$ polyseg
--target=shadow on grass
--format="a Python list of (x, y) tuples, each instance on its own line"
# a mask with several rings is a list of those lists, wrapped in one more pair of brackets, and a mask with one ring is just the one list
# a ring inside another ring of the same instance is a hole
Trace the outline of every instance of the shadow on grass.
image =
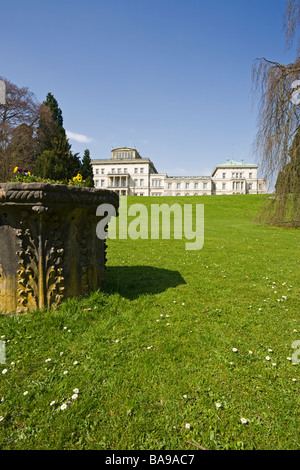
[(161, 293), (169, 288), (175, 287), (182, 284), (187, 284), (179, 272), (170, 270), (148, 266), (140, 266), (107, 266), (106, 271), (106, 280), (102, 289), (108, 293), (113, 293), (118, 292), (121, 296), (131, 300), (135, 299), (142, 295)]

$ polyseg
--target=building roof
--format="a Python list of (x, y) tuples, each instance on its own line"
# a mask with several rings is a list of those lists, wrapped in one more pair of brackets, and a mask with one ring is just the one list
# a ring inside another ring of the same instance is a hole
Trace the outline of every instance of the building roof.
[(258, 168), (258, 165), (254, 163), (245, 163), (243, 159), (242, 160), (238, 162), (238, 161), (231, 160), (228, 158), (226, 162), (227, 163), (219, 164), (217, 165), (214, 170), (212, 174), (213, 177), (215, 173), (218, 168)]

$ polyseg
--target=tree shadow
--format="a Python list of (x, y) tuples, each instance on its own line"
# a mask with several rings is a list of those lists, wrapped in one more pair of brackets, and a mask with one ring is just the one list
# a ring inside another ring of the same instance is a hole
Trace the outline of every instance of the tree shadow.
[(111, 293), (118, 292), (121, 296), (131, 300), (135, 299), (142, 295), (153, 294), (158, 294), (170, 288), (186, 283), (185, 281), (179, 272), (150, 266), (107, 266), (106, 271), (106, 279), (101, 290)]

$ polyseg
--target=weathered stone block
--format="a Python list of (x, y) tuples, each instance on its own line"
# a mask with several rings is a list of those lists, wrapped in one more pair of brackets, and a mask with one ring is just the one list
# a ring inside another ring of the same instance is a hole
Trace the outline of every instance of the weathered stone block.
[(101, 218), (96, 216), (96, 209), (101, 204), (112, 204), (117, 211), (119, 204), (119, 196), (111, 191), (92, 188), (42, 183), (2, 183), (0, 187), (0, 311), (20, 313), (38, 309), (55, 307), (64, 299), (76, 296), (85, 295), (99, 287), (105, 278), (106, 250), (106, 241), (98, 238), (96, 234), (96, 227)]

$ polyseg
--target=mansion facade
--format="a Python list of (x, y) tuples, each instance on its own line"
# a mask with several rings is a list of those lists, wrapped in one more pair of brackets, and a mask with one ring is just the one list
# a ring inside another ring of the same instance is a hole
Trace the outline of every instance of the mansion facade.
[(182, 196), (244, 194), (261, 194), (266, 192), (266, 180), (257, 178), (258, 165), (232, 161), (228, 159), (226, 163), (216, 166), (211, 176), (172, 177), (164, 173), (159, 173), (150, 159), (141, 157), (137, 150), (132, 148), (123, 147), (111, 149), (111, 159), (93, 159), (92, 164), (95, 187), (112, 190), (121, 195), (156, 196)]

